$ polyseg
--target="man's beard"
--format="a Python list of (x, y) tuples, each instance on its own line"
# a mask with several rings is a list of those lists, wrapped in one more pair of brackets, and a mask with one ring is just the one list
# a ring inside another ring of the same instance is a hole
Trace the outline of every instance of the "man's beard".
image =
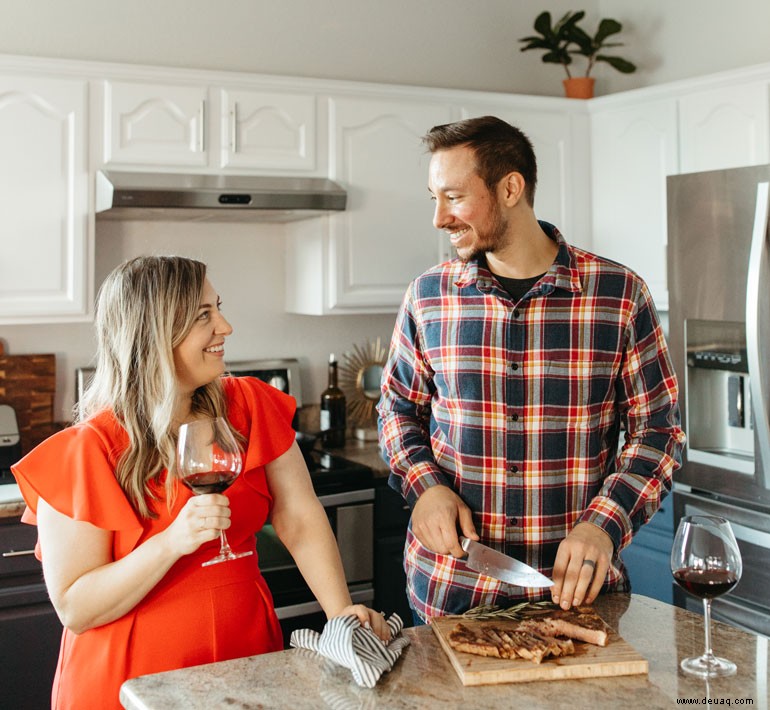
[(499, 206), (496, 203), (493, 223), (489, 230), (482, 234), (477, 231), (477, 241), (464, 256), (458, 253), (459, 258), (464, 262), (468, 262), (476, 258), (482, 254), (492, 253), (502, 248), (507, 243), (505, 238), (508, 228), (508, 220), (504, 218)]

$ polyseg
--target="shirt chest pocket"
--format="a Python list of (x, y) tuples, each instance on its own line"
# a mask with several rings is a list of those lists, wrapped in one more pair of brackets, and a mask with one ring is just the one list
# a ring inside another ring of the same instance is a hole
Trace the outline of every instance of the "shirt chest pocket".
[(577, 352), (566, 358), (552, 358), (546, 363), (539, 403), (545, 418), (555, 424), (579, 428), (595, 425), (601, 416), (609, 408), (614, 409), (616, 400), (616, 384), (619, 372), (619, 364), (614, 356), (591, 353)]

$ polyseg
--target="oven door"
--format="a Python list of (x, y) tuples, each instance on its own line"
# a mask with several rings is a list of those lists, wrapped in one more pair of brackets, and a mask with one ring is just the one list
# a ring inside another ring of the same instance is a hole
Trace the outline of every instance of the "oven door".
[[(730, 523), (740, 548), (743, 564), (742, 578), (729, 594), (714, 599), (712, 603), (712, 615), (717, 619), (748, 630), (770, 636), (770, 515), (729, 504), (699, 492), (674, 488), (674, 509), (676, 522), (686, 515), (714, 515), (727, 519)], [(676, 585), (674, 595), (677, 605), (702, 614), (702, 601), (686, 593)]]
[[(374, 598), (373, 575), (373, 488), (318, 497), (324, 508), (337, 541), (352, 602), (372, 605)], [(326, 620), (320, 605), (305, 582), (291, 555), (279, 539), (272, 525), (267, 524), (257, 534), (257, 546), (260, 569), (272, 594), (275, 608), (287, 642), (291, 630), (298, 628), (311, 628), (320, 631)]]

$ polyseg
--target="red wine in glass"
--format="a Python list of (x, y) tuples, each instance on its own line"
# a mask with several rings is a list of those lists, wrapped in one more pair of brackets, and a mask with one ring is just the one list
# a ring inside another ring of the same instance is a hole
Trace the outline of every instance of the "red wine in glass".
[(717, 569), (705, 570), (692, 567), (677, 570), (673, 572), (674, 579), (686, 591), (702, 599), (708, 598), (712, 599), (728, 592), (738, 583), (738, 577), (733, 571)]
[(742, 560), (738, 545), (729, 522), (717, 516), (692, 515), (683, 517), (679, 522), (671, 552), (671, 568), (674, 580), (689, 593), (702, 599), (704, 608), (705, 650), (701, 656), (682, 659), (680, 666), (684, 672), (703, 678), (733, 675), (738, 670), (734, 662), (715, 656), (712, 651), (711, 640), (711, 600), (728, 592), (739, 582), (742, 571)]
[[(192, 490), (195, 495), (223, 492), (233, 483), (242, 470), (242, 459), (238, 445), (225, 419), (217, 418), (196, 420), (180, 426), (177, 453), (177, 472), (182, 482)], [(201, 565), (206, 566), (251, 555), (252, 551), (234, 553), (230, 547), (224, 530), (220, 530), (220, 551), (218, 555)]]
[(224, 492), (236, 479), (236, 475), (227, 472), (213, 471), (198, 473), (187, 476), (182, 479), (183, 483), (192, 490), (194, 494), (198, 495)]

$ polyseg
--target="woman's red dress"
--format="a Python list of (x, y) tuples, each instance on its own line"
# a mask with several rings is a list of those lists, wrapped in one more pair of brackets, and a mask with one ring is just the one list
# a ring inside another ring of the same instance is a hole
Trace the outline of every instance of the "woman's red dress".
[[(118, 689), (125, 680), (142, 675), (274, 651), (282, 649), (282, 636), (270, 593), (259, 570), (257, 554), (207, 567), (200, 565), (218, 552), (218, 538), (179, 560), (149, 594), (131, 612), (115, 621), (79, 634), (64, 629), (52, 695), (52, 708), (121, 708)], [(129, 439), (113, 415), (107, 412), (60, 432), (42, 443), (12, 468), (27, 505), (22, 521), (35, 524), (39, 497), (64, 515), (113, 532), (113, 555), (116, 560), (124, 557), (138, 546), (167, 527), (192, 494), (185, 486), (179, 484), (172, 509), (167, 508), (163, 486), (156, 487), (161, 498), (154, 507), (159, 518), (144, 520), (137, 516), (114, 476), (115, 466)], [(243, 472), (225, 494), (230, 498), (232, 515), (227, 535), (233, 551), (255, 550), (255, 535), (267, 520), (272, 503), (263, 466), (287, 451), (295, 439), (291, 423), (295, 408), (294, 399), (253, 378), (223, 378), (229, 418), (234, 427), (246, 437)]]

